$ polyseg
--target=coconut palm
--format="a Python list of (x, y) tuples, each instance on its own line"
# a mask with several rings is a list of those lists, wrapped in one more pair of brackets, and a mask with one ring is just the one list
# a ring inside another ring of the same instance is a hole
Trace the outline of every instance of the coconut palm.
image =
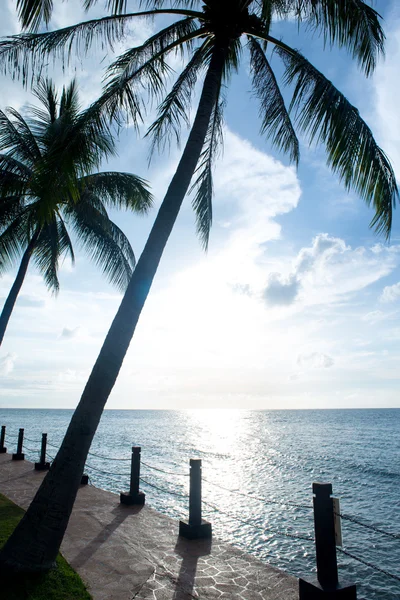
[(26, 120), (17, 110), (0, 111), (0, 212), (0, 274), (13, 265), (16, 259), (21, 258), (16, 278), (7, 298), (0, 316), (0, 344), (32, 258), (49, 289), (56, 293), (59, 289), (57, 270), (61, 258), (67, 254), (74, 262), (74, 252), (68, 229), (72, 231), (80, 244), (113, 284), (124, 291), (129, 281), (136, 261), (129, 241), (120, 229), (108, 216), (106, 206), (128, 208), (141, 213), (146, 212), (151, 203), (151, 197), (144, 181), (132, 174), (113, 172), (95, 172), (103, 158), (116, 152), (112, 137), (93, 120), (89, 111), (80, 112), (76, 82), (64, 88), (59, 99), (52, 81), (41, 80), (34, 91), (43, 108), (31, 107)]
[[(29, 33), (11, 38), (0, 43), (0, 57), (4, 66), (13, 68), (15, 75), (27, 76), (30, 66), (38, 67), (51, 53), (61, 54), (75, 44), (86, 51), (97, 36), (110, 45), (121, 37), (127, 24), (144, 15), (176, 15), (177, 20), (157, 32), (139, 47), (129, 49), (110, 66), (104, 94), (96, 105), (102, 114), (118, 118), (122, 109), (128, 109), (134, 119), (139, 120), (143, 106), (141, 95), (143, 89), (156, 96), (163, 92), (165, 79), (170, 73), (167, 61), (169, 53), (183, 50), (186, 62), (170, 91), (160, 105), (158, 118), (150, 129), (155, 145), (164, 143), (171, 132), (179, 137), (181, 122), (189, 122), (187, 113), (198, 77), (204, 76), (198, 108), (182, 156), (160, 208), (147, 242), (84, 390), (52, 468), (44, 480), (24, 518), (4, 548), (1, 561), (25, 569), (48, 569), (54, 560), (68, 522), (88, 452), (105, 404), (117, 377), (177, 215), (194, 176), (195, 193), (193, 202), (201, 239), (207, 244), (212, 215), (212, 164), (220, 140), (224, 90), (232, 72), (238, 68), (245, 50), (250, 55), (251, 75), (254, 90), (260, 102), (261, 131), (296, 163), (300, 157), (296, 131), (325, 145), (329, 164), (348, 188), (355, 189), (366, 202), (373, 205), (375, 212), (372, 225), (389, 236), (392, 219), (392, 209), (397, 193), (395, 177), (389, 162), (356, 109), (333, 84), (298, 51), (272, 35), (274, 17), (290, 18), (322, 32), (328, 42), (347, 48), (368, 76), (373, 71), (379, 53), (383, 51), (384, 37), (377, 12), (360, 0), (151, 0), (139, 2), (139, 11), (127, 14), (125, 0), (109, 0), (110, 16), (46, 34)], [(51, 2), (20, 0), (18, 4), (24, 25), (35, 26), (51, 14)], [(291, 105), (287, 108), (270, 60), (270, 47), (285, 67), (283, 82), (291, 85)], [(85, 0), (86, 8), (94, 4), (96, 0)]]

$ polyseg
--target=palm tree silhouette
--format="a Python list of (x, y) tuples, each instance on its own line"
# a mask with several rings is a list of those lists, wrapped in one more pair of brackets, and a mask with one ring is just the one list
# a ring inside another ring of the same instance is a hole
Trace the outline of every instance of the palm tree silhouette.
[(115, 152), (115, 145), (111, 136), (93, 120), (90, 111), (79, 112), (78, 90), (75, 81), (65, 88), (59, 99), (52, 81), (41, 80), (34, 91), (43, 108), (31, 107), (27, 119), (14, 109), (0, 112), (0, 225), (0, 273), (11, 267), (16, 259), (22, 256), (17, 275), (0, 316), (0, 344), (25, 277), (31, 258), (42, 275), (47, 286), (53, 292), (59, 291), (58, 266), (61, 258), (68, 253), (74, 262), (74, 252), (68, 229), (72, 230), (80, 244), (113, 284), (124, 291), (132, 274), (135, 258), (129, 241), (121, 230), (108, 216), (106, 207), (123, 207), (144, 214), (151, 205), (151, 196), (144, 181), (132, 174), (115, 172), (92, 172), (100, 166), (101, 159)]

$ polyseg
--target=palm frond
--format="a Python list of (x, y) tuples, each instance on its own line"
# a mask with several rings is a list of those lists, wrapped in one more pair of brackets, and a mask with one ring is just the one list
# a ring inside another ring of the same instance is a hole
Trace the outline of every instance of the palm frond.
[(2, 231), (10, 225), (13, 220), (17, 219), (22, 212), (24, 207), (24, 200), (21, 196), (17, 195), (11, 195), (9, 196), (3, 195), (0, 200), (0, 231)]
[(35, 264), (42, 275), (46, 285), (53, 293), (57, 294), (59, 290), (59, 282), (57, 273), (58, 271), (60, 258), (65, 254), (69, 254), (73, 262), (74, 255), (71, 241), (65, 226), (62, 220), (58, 218), (55, 218), (43, 227), (40, 232), (32, 256)]
[(196, 172), (196, 178), (189, 192), (192, 193), (196, 191), (192, 204), (196, 217), (196, 231), (205, 250), (207, 250), (209, 241), (209, 236), (212, 224), (213, 170), (214, 161), (217, 156), (218, 152), (223, 140), (223, 133), (222, 129), (223, 121), (223, 111), (225, 102), (220, 100), (221, 88), (220, 89), (211, 118), (202, 152)]
[(50, 21), (53, 9), (53, 0), (17, 0), (17, 7), (18, 17), (21, 23), (23, 29), (30, 29), (35, 32), (44, 21), (47, 26)]
[[(105, 5), (107, 10), (113, 15), (122, 14), (126, 11), (127, 4), (127, 0), (107, 0)], [(98, 0), (84, 0), (84, 8), (86, 11), (96, 4), (97, 4)]]
[[(196, 7), (200, 8), (203, 3), (201, 0), (169, 0), (169, 6), (178, 10), (192, 9)], [(165, 8), (166, 0), (139, 0), (139, 6), (148, 9), (153, 9), (153, 10)]]
[(293, 0), (291, 4), (299, 20), (307, 22), (317, 30), (322, 30), (325, 39), (332, 45), (336, 44), (349, 49), (353, 57), (357, 59), (367, 76), (372, 74), (377, 62), (377, 57), (384, 52), (384, 46), (385, 36), (379, 20), (380, 16), (378, 12), (361, 0)]
[(159, 107), (158, 116), (145, 135), (152, 137), (152, 144), (150, 156), (156, 148), (163, 149), (173, 133), (179, 145), (182, 120), (188, 127), (190, 123), (188, 111), (190, 107), (192, 96), (200, 70), (203, 69), (207, 62), (207, 58), (210, 52), (210, 43), (208, 38), (195, 52), (190, 60), (177, 79), (170, 92)]
[(64, 68), (72, 56), (78, 55), (85, 55), (95, 42), (99, 41), (100, 47), (113, 49), (115, 44), (124, 37), (127, 23), (131, 20), (132, 15), (125, 15), (120, 17), (111, 16), (92, 20), (50, 32), (42, 33), (31, 33), (9, 36), (0, 41), (0, 66), (5, 74), (10, 76), (14, 79), (21, 79), (24, 85), (40, 76), (43, 66), (51, 55), (55, 59), (61, 59)]
[(80, 178), (80, 185), (82, 189), (82, 194), (90, 193), (99, 198), (105, 205), (115, 208), (120, 208), (131, 209), (138, 213), (146, 214), (151, 207), (153, 202), (153, 198), (148, 188), (148, 183), (139, 177), (129, 173), (113, 172), (101, 172)]
[(303, 132), (307, 134), (311, 142), (315, 140), (325, 144), (328, 156), (327, 161), (332, 170), (337, 173), (347, 189), (354, 189), (368, 204), (372, 204), (375, 210), (375, 215), (371, 223), (377, 232), (382, 232), (389, 238), (392, 222), (392, 211), (398, 196), (398, 190), (393, 169), (386, 155), (377, 144), (370, 129), (360, 116), (358, 111), (331, 82), (300, 54), (277, 41), (277, 52), (286, 65), (285, 80), (287, 84), (295, 84), (290, 110), (294, 109), (296, 113), (296, 122)]
[(23, 251), (27, 246), (29, 242), (28, 227), (28, 214), (23, 211), (19, 211), (17, 215), (0, 234), (0, 275), (6, 272), (15, 262), (21, 255)]
[(13, 174), (17, 176), (22, 180), (26, 181), (30, 178), (32, 174), (32, 170), (26, 166), (23, 162), (18, 160), (12, 156), (5, 154), (0, 154), (0, 171), (7, 173)]
[[(195, 38), (202, 34), (202, 30), (192, 28), (192, 21), (187, 20), (178, 22), (184, 26), (175, 27), (175, 32), (182, 31), (188, 26), (191, 31), (186, 35), (177, 38), (166, 46), (164, 40), (159, 43), (155, 40), (130, 50), (115, 61), (108, 69), (108, 79), (102, 96), (97, 103), (109, 118), (119, 120), (119, 111), (124, 109), (132, 116), (136, 125), (138, 120), (142, 120), (143, 96), (140, 92), (147, 90), (151, 97), (159, 97), (164, 89), (166, 76), (171, 70), (165, 60), (169, 53), (179, 48), (190, 45)], [(159, 50), (153, 54), (148, 49), (158, 46)]]
[(29, 189), (27, 183), (27, 181), (21, 178), (19, 174), (12, 172), (6, 169), (0, 169), (0, 213), (1, 211), (1, 205), (4, 198), (10, 195), (17, 196), (21, 198), (29, 194)]
[(119, 289), (124, 290), (128, 284), (135, 264), (135, 259), (133, 251), (128, 240), (124, 234), (108, 217), (103, 211), (99, 211), (92, 200), (86, 202), (84, 195), (74, 207), (66, 207), (64, 213), (68, 221), (72, 226), (79, 242), (90, 258), (102, 271), (112, 284), (116, 285)]
[(193, 11), (162, 8), (158, 10), (152, 10), (121, 14), (115, 14), (97, 19), (93, 19), (53, 31), (42, 33), (28, 33), (10, 36), (0, 40), (0, 66), (5, 74), (10, 76), (14, 79), (21, 79), (25, 86), (39, 77), (43, 68), (49, 58), (61, 59), (63, 68), (68, 64), (72, 56), (85, 56), (97, 41), (100, 50), (114, 50), (115, 44), (124, 39), (128, 26), (133, 18), (152, 17), (158, 14), (169, 14), (197, 18), (202, 14)]
[[(19, 120), (15, 123), (8, 117), (6, 113), (0, 110), (0, 151), (6, 151), (8, 155), (24, 163), (31, 168), (35, 163), (37, 157), (36, 150), (32, 146), (31, 137), (27, 135), (21, 126)], [(11, 110), (11, 114), (15, 114), (16, 111)]]
[(288, 154), (292, 161), (298, 164), (300, 154), (299, 149), (299, 143), (287, 110), (275, 76), (260, 44), (252, 37), (248, 36), (251, 59), (252, 80), (255, 92), (260, 101), (260, 117), (262, 121), (261, 132), (265, 134), (272, 139), (273, 144), (280, 150)]
[(29, 148), (30, 154), (34, 160), (40, 159), (41, 155), (40, 149), (36, 140), (27, 122), (19, 112), (11, 107), (7, 109), (8, 114), (13, 118), (13, 124), (16, 130), (24, 141), (25, 145)]

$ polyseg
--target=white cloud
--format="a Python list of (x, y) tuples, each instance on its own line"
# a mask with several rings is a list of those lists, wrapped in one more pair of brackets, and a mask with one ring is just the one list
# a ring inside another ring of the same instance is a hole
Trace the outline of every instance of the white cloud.
[(300, 287), (300, 283), (296, 276), (292, 274), (287, 279), (283, 279), (281, 275), (277, 273), (271, 273), (268, 279), (267, 285), (263, 291), (262, 296), (265, 302), (270, 306), (289, 305), (293, 303), (298, 295)]
[[(372, 249), (364, 247), (353, 248), (345, 243), (343, 239), (330, 236), (325, 233), (320, 233), (314, 239), (311, 246), (302, 248), (293, 262), (293, 266), (286, 276), (274, 273), (269, 276), (272, 280), (272, 293), (276, 287), (278, 294), (281, 289), (285, 300), (285, 291), (287, 301), (281, 304), (293, 304), (295, 300), (301, 306), (332, 304), (336, 302), (342, 302), (363, 289), (391, 273), (397, 264), (399, 249), (398, 245), (390, 248), (381, 247), (380, 252), (376, 252), (376, 246)], [(268, 296), (270, 280), (268, 280), (266, 288)]]
[(308, 272), (312, 270), (318, 262), (327, 263), (339, 254), (343, 254), (347, 249), (344, 240), (332, 237), (325, 233), (321, 233), (314, 238), (312, 246), (301, 249), (295, 263), (295, 272), (300, 275), (300, 274)]
[(17, 357), (18, 356), (14, 353), (8, 353), (4, 356), (0, 358), (0, 374), (5, 375), (7, 375), (13, 371), (15, 362)]
[(393, 285), (384, 287), (383, 291), (379, 299), (381, 302), (386, 303), (391, 303), (400, 300), (400, 282), (397, 282), (399, 283)]
[(68, 328), (67, 327), (63, 328), (61, 335), (60, 333), (60, 338), (69, 340), (70, 339), (75, 338), (78, 334), (80, 330), (80, 329), (79, 325), (78, 327), (72, 329)]
[(305, 369), (316, 369), (329, 368), (334, 365), (334, 359), (330, 356), (322, 353), (316, 352), (308, 354), (302, 354), (298, 356), (297, 360), (297, 364), (300, 368)]

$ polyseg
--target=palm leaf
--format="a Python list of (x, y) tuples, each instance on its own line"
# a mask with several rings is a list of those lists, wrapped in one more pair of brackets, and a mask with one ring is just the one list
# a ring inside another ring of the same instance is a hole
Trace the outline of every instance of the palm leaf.
[[(126, 10), (127, 0), (107, 0), (106, 5), (106, 9), (112, 14), (123, 14)], [(84, 0), (84, 6), (85, 10), (88, 10), (98, 2), (98, 0)]]
[(31, 155), (33, 160), (39, 160), (41, 156), (41, 152), (36, 139), (31, 130), (27, 122), (19, 112), (13, 108), (9, 107), (7, 110), (8, 114), (13, 118), (13, 124), (15, 129), (23, 140)]
[(23, 251), (27, 246), (29, 242), (29, 228), (28, 226), (29, 216), (27, 212), (22, 210), (18, 214), (8, 225), (0, 235), (0, 275), (7, 271), (15, 262), (20, 256)]
[[(131, 62), (126, 56), (126, 61), (119, 62), (119, 58), (109, 69), (109, 80), (101, 97), (97, 102), (99, 109), (111, 119), (119, 119), (119, 111), (124, 108), (134, 119), (136, 126), (138, 119), (142, 119), (143, 95), (138, 93), (146, 90), (154, 97), (160, 96), (165, 84), (165, 75), (171, 71), (164, 59), (169, 53), (186, 44), (191, 44), (192, 40), (201, 35), (202, 31), (198, 29), (160, 49), (156, 54), (150, 56), (145, 62), (141, 63), (148, 52), (142, 52), (142, 47), (131, 49)], [(136, 71), (133, 67), (135, 60), (134, 56), (137, 51)]]
[[(21, 127), (18, 120), (16, 124), (8, 117), (6, 113), (0, 110), (0, 151), (6, 151), (8, 155), (26, 164), (26, 166), (30, 168), (34, 165), (37, 158), (36, 150), (32, 146), (31, 139)], [(11, 109), (11, 115), (16, 112)]]
[(27, 183), (19, 174), (11, 172), (8, 170), (0, 168), (0, 213), (2, 209), (1, 206), (4, 198), (10, 195), (15, 195), (21, 198), (29, 194)]
[(146, 135), (152, 137), (152, 142), (151, 155), (157, 146), (158, 149), (164, 148), (172, 132), (175, 136), (177, 143), (180, 141), (181, 121), (183, 121), (188, 127), (190, 124), (188, 112), (199, 71), (204, 67), (209, 52), (210, 44), (208, 38), (196, 51), (188, 63), (179, 76), (172, 89), (159, 108), (158, 117), (150, 127)]
[(12, 156), (5, 154), (0, 154), (0, 171), (11, 174), (11, 173), (17, 176), (22, 180), (26, 181), (30, 178), (32, 174), (32, 170), (26, 166), (23, 162), (18, 160)]
[(299, 20), (304, 20), (310, 24), (316, 29), (322, 29), (326, 41), (348, 48), (364, 70), (367, 76), (372, 73), (376, 65), (378, 55), (384, 52), (384, 44), (385, 36), (379, 21), (380, 16), (378, 12), (361, 0), (294, 0), (290, 3), (297, 14)]
[(275, 76), (267, 59), (259, 43), (254, 38), (249, 36), (249, 43), (251, 58), (251, 65), (253, 84), (256, 94), (260, 101), (260, 116), (262, 121), (261, 132), (272, 138), (273, 144), (279, 149), (288, 154), (291, 160), (298, 164), (299, 158), (299, 143), (294, 130)]
[(113, 50), (115, 43), (119, 42), (124, 36), (127, 24), (133, 15), (126, 15), (119, 17), (112, 16), (92, 20), (50, 32), (42, 33), (31, 33), (9, 36), (0, 41), (0, 64), (4, 73), (10, 75), (15, 79), (21, 79), (24, 85), (40, 75), (43, 65), (50, 56), (61, 59), (64, 67), (69, 61), (71, 57), (77, 54), (85, 55), (95, 41), (99, 40), (102, 47), (107, 47)]
[(38, 237), (32, 257), (38, 269), (42, 275), (47, 286), (53, 293), (58, 293), (59, 289), (58, 271), (60, 258), (65, 254), (69, 254), (73, 262), (74, 260), (74, 255), (71, 241), (62, 219), (55, 217), (52, 221), (47, 223), (41, 230)]
[(17, 0), (17, 7), (18, 17), (24, 30), (29, 28), (34, 31), (38, 29), (43, 20), (47, 26), (51, 18), (53, 7), (53, 0)]
[(116, 172), (102, 172), (83, 177), (79, 180), (84, 194), (88, 192), (94, 196), (100, 198), (102, 202), (111, 207), (130, 209), (145, 215), (152, 206), (153, 198), (148, 188), (148, 183), (142, 179), (132, 174)]
[(19, 195), (11, 195), (7, 196), (2, 196), (0, 202), (0, 231), (2, 231), (10, 225), (13, 220), (18, 219), (22, 212), (24, 208), (24, 199)]
[(375, 140), (370, 129), (360, 116), (358, 111), (331, 82), (299, 53), (277, 41), (277, 52), (286, 65), (285, 79), (286, 83), (295, 85), (290, 110), (294, 109), (296, 113), (296, 122), (302, 131), (308, 135), (311, 143), (314, 139), (325, 144), (328, 156), (328, 165), (339, 174), (347, 189), (355, 189), (368, 205), (372, 203), (375, 210), (375, 216), (370, 224), (379, 232), (384, 232), (387, 237), (391, 234), (392, 212), (398, 193), (395, 175), (388, 159)]
[(192, 202), (192, 206), (195, 212), (196, 218), (196, 229), (205, 250), (208, 248), (209, 236), (212, 224), (213, 177), (212, 173), (214, 161), (216, 157), (223, 140), (223, 131), (222, 133), (224, 101), (220, 101), (220, 90), (219, 92), (210, 121), (203, 149), (196, 172), (196, 178), (188, 193), (191, 193), (197, 190)]
[(108, 217), (103, 210), (98, 210), (91, 195), (83, 195), (80, 201), (73, 207), (69, 206), (65, 207), (64, 214), (66, 219), (72, 226), (79, 242), (90, 258), (99, 267), (111, 283), (124, 290), (128, 284), (135, 264), (135, 257), (129, 241), (124, 234)]
[(50, 55), (61, 60), (64, 68), (72, 56), (85, 55), (97, 40), (102, 49), (109, 49), (113, 52), (115, 44), (124, 39), (129, 22), (136, 17), (150, 17), (159, 14), (173, 14), (195, 18), (202, 14), (187, 10), (161, 9), (107, 16), (99, 19), (93, 19), (53, 31), (42, 33), (31, 33), (9, 36), (0, 41), (0, 66), (5, 74), (10, 75), (15, 79), (21, 79), (24, 85), (39, 77), (42, 69)]

